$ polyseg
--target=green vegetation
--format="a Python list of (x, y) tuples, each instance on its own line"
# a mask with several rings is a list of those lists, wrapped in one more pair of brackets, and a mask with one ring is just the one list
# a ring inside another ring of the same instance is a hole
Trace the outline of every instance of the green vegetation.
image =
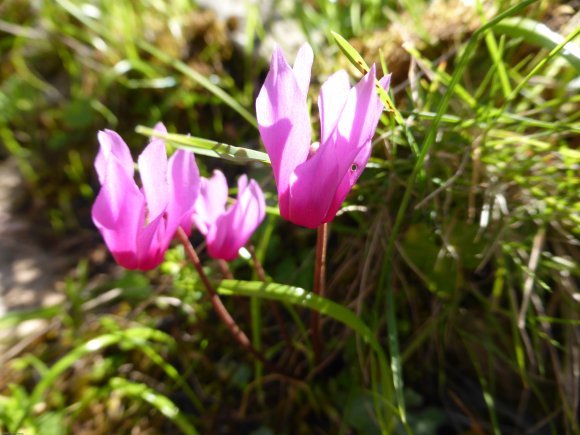
[[(7, 432), (44, 433), (277, 433), (504, 433), (570, 434), (579, 432), (580, 296), (577, 286), (580, 252), (580, 94), (580, 15), (568, 3), (500, 0), (473, 3), (450, 0), (274, 2), (279, 18), (295, 23), (315, 49), (312, 105), (319, 85), (331, 72), (344, 67), (356, 78), (373, 62), (393, 74), (392, 89), (381, 97), (387, 107), (376, 134), (372, 159), (330, 228), (325, 298), (311, 296), (317, 232), (293, 226), (278, 216), (274, 182), (255, 125), (253, 102), (269, 64), (256, 53), (269, 36), (274, 22), (260, 18), (258, 7), (248, 6), (244, 48), (230, 42), (235, 20), (226, 23), (188, 1), (122, 0), (32, 2), (5, 0), (0, 6), (0, 157), (14, 157), (25, 178), (29, 201), (21, 206), (60, 238), (91, 230), (93, 235), (79, 251), (78, 267), (65, 281), (66, 304), (0, 316), (0, 330), (7, 330), (28, 319), (45, 319), (47, 326), (38, 334), (4, 346), (0, 356), (0, 428)], [(88, 217), (97, 181), (92, 169), (98, 129), (116, 129), (137, 153), (159, 119), (169, 127), (168, 144), (194, 150), (204, 175), (217, 166), (233, 175), (248, 171), (262, 183), (268, 199), (268, 216), (252, 240), (268, 281), (260, 282), (249, 252), (228, 265), (236, 280), (222, 279), (219, 264), (200, 253), (206, 270), (232, 314), (254, 342), (284, 373), (271, 372), (239, 348), (212, 311), (199, 279), (180, 246), (172, 247), (159, 271), (132, 273), (86, 254), (101, 242)], [(323, 363), (316, 363), (309, 330), (310, 309), (321, 313), (324, 348)]]

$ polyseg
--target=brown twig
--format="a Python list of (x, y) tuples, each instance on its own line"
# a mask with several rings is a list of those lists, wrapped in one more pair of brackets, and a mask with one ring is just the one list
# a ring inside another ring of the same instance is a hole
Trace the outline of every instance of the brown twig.
[[(324, 223), (317, 228), (316, 260), (314, 274), (313, 292), (318, 296), (324, 296), (325, 288), (326, 255), (326, 251), (328, 232), (328, 223)], [(313, 345), (315, 357), (315, 363), (319, 364), (321, 359), (322, 345), (322, 341), (320, 331), (320, 314), (316, 311), (312, 311), (311, 320), (311, 326)]]
[(271, 362), (266, 359), (262, 353), (255, 349), (246, 335), (239, 327), (229, 313), (219, 298), (203, 269), (202, 265), (192, 244), (182, 228), (178, 228), (176, 233), (177, 237), (184, 247), (187, 255), (196, 269), (204, 286), (206, 289), (211, 302), (217, 314), (234, 337), (239, 344), (261, 362), (270, 370), (276, 372), (280, 372)]

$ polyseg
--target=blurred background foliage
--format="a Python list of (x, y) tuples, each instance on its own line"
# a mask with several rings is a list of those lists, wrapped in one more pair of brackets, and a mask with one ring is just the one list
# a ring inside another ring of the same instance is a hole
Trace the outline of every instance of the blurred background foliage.
[[(253, 118), (254, 99), (266, 73), (273, 39), (282, 45), (291, 60), (300, 41), (308, 40), (316, 50), (311, 95), (314, 108), (319, 85), (337, 68), (347, 68), (354, 78), (360, 75), (336, 44), (331, 30), (347, 38), (368, 64), (375, 63), (393, 74), (391, 95), (405, 123), (386, 112), (378, 129), (372, 160), (330, 229), (327, 297), (354, 311), (387, 349), (385, 281), (393, 292), (399, 339), (402, 366), (409, 423), (414, 433), (577, 434), (580, 392), (579, 196), (580, 50), (576, 44), (553, 50), (580, 27), (580, 2), (536, 1), (474, 40), (474, 32), (517, 1), (398, 0), (242, 2), (243, 16), (223, 14), (230, 2), (224, 1), (214, 10), (187, 0), (66, 0), (44, 1), (6, 0), (0, 3), (0, 159), (16, 161), (24, 181), (14, 205), (22, 217), (35, 223), (35, 237), (52, 240), (87, 236), (72, 254), (79, 265), (59, 285), (66, 303), (2, 315), (0, 329), (7, 330), (29, 319), (43, 319), (42, 327), (16, 342), (5, 340), (0, 372), (0, 428), (31, 433), (254, 433), (380, 433), (378, 415), (394, 398), (376, 383), (376, 368), (364, 344), (344, 324), (323, 318), (326, 358), (321, 366), (314, 365), (306, 309), (280, 303), (285, 327), (279, 327), (269, 302), (238, 296), (224, 298), (236, 318), (268, 356), (287, 369), (292, 376), (270, 373), (237, 348), (212, 311), (180, 247), (170, 249), (161, 270), (143, 274), (121, 270), (112, 263), (89, 219), (97, 184), (92, 164), (97, 149), (96, 130), (108, 128), (118, 131), (137, 154), (147, 140), (134, 127), (164, 121), (170, 130), (258, 150), (261, 146)], [(270, 281), (311, 288), (315, 232), (290, 225), (271, 213), (253, 239)], [(232, 176), (248, 170), (266, 188), (269, 205), (277, 206), (269, 168), (256, 164), (242, 166), (198, 156), (203, 174), (218, 166)], [(238, 279), (256, 279), (250, 255), (243, 255), (229, 266)], [(219, 281), (220, 265), (206, 259), (207, 273)], [(472, 40), (474, 49), (465, 70), (459, 60)], [(444, 93), (455, 79), (454, 92), (446, 103)], [(427, 154), (415, 174), (421, 150)]]

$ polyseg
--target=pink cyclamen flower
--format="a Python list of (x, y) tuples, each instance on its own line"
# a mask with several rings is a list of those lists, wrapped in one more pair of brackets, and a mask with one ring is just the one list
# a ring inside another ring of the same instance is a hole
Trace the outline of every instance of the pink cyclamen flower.
[(205, 235), (209, 255), (214, 258), (230, 261), (236, 258), (240, 248), (246, 244), (253, 233), (265, 217), (265, 201), (262, 190), (255, 180), (248, 180), (246, 175), (242, 175), (238, 180), (238, 190), (237, 201), (226, 210), (226, 204), (228, 196), (228, 185), (224, 175), (220, 170), (215, 170), (211, 178), (202, 177), (199, 197), (195, 205), (193, 220), (200, 232)]
[[(182, 150), (176, 151), (168, 161), (164, 141), (154, 138), (146, 147), (138, 158), (138, 166), (143, 188), (139, 189), (134, 179), (134, 163), (127, 145), (116, 132), (108, 130), (98, 132), (100, 150), (95, 161), (95, 167), (101, 186), (100, 191), (92, 208), (92, 219), (104, 238), (105, 242), (118, 264), (128, 269), (148, 270), (156, 267), (162, 262), (165, 252), (180, 225), (187, 234), (191, 233), (193, 208), (199, 192), (200, 184), (199, 172), (192, 153)], [(161, 123), (154, 128), (160, 132), (167, 132)]]
[[(268, 75), (256, 101), (256, 110), (260, 133), (271, 161), (279, 196), (279, 206), (282, 217), (301, 226), (314, 228), (333, 219), (348, 193), (366, 166), (371, 153), (371, 141), (376, 129), (383, 107), (375, 89), (375, 69), (374, 65), (355, 87), (350, 87), (347, 72), (337, 71), (321, 87), (318, 102), (321, 126), (320, 143), (313, 144), (307, 98), (313, 55), (312, 48), (305, 43), (299, 51), (292, 69), (278, 46), (274, 50)], [(390, 75), (380, 80), (381, 85), (387, 90), (390, 80)]]

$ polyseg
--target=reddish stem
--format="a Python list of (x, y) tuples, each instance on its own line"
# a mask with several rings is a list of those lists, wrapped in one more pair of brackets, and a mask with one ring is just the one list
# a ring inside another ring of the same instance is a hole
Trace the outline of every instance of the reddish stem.
[(175, 232), (179, 240), (183, 245), (187, 255), (196, 269), (207, 291), (211, 302), (218, 316), (229, 330), (239, 344), (267, 367), (271, 371), (278, 371), (275, 366), (266, 359), (263, 354), (253, 347), (250, 341), (244, 332), (240, 329), (219, 298), (203, 269), (203, 268), (195, 250), (189, 239), (181, 227)]
[[(316, 260), (314, 274), (313, 293), (319, 296), (324, 296), (325, 288), (326, 254), (328, 231), (328, 227), (327, 223), (324, 223), (317, 228)], [(321, 358), (322, 346), (322, 342), (320, 330), (320, 315), (318, 311), (312, 311), (311, 318), (311, 327), (315, 361), (319, 365)]]
[[(293, 347), (291, 339), (286, 327), (280, 310), (278, 305), (272, 300), (270, 305), (279, 327), (282, 335), (288, 346)], [(252, 260), (258, 277), (262, 282), (266, 283), (267, 281), (266, 275), (262, 265), (258, 258), (252, 245), (248, 245), (247, 248), (251, 255)]]
[(230, 270), (228, 264), (225, 260), (219, 259), (217, 262), (220, 269), (220, 271), (222, 275), (225, 279), (230, 279), (230, 280), (234, 278), (233, 275)]

